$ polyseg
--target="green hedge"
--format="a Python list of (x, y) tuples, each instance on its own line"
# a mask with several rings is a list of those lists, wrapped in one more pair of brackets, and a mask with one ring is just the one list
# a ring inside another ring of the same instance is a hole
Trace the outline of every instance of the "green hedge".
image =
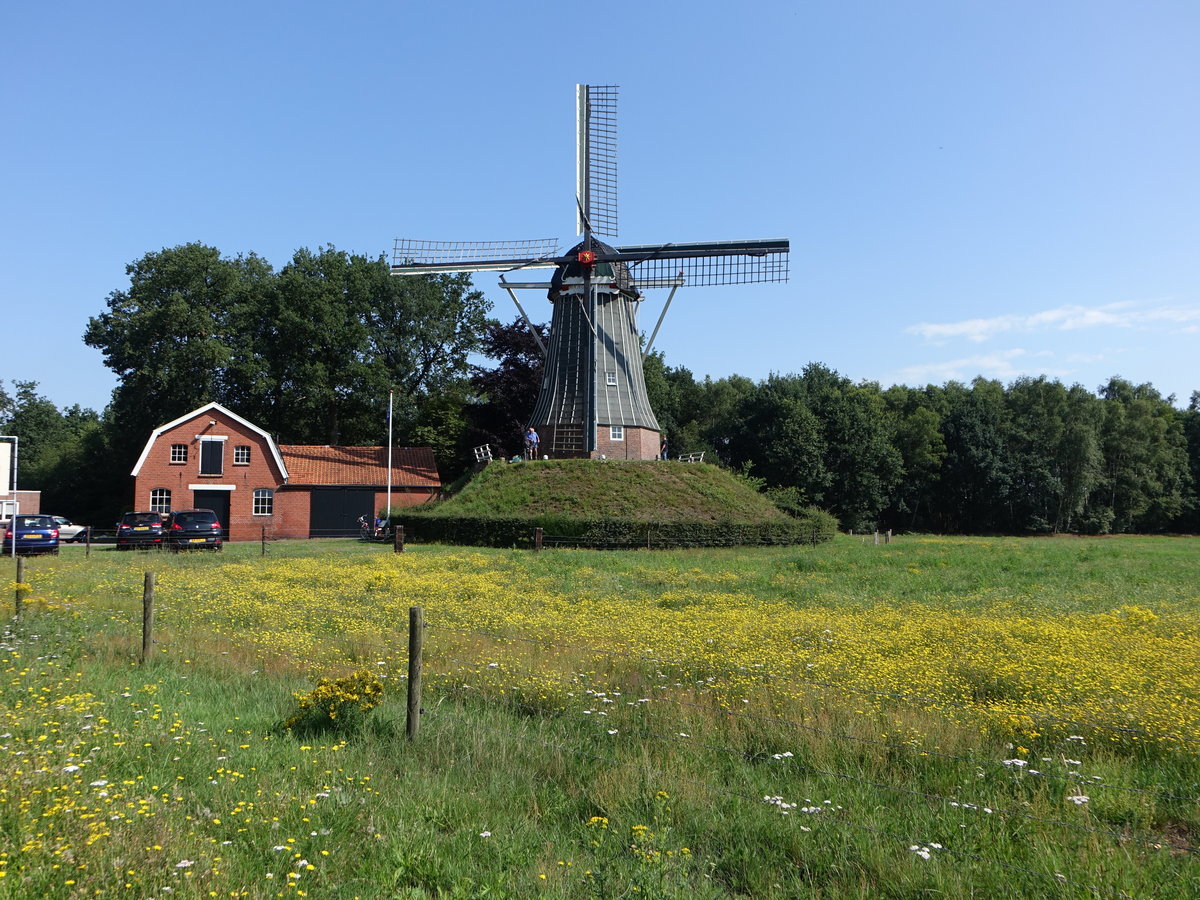
[(830, 514), (811, 507), (790, 521), (771, 523), (706, 522), (702, 523), (650, 523), (621, 519), (547, 515), (534, 517), (425, 515), (408, 511), (396, 516), (396, 524), (404, 527), (406, 542), (502, 547), (533, 547), (535, 528), (542, 527), (544, 546), (566, 545), (605, 548), (649, 547), (654, 548), (719, 546), (815, 544), (832, 539), (837, 529), (837, 520)]

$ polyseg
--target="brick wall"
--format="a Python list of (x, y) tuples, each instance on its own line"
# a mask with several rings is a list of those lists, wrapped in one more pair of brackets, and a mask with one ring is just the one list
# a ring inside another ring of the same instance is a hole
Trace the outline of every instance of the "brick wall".
[[(300, 526), (299, 513), (290, 503), (281, 509), (282, 494), (276, 491), (274, 515), (253, 515), (253, 496), (256, 489), (277, 489), (282, 480), (272, 457), (268, 440), (218, 411), (210, 410), (165, 432), (157, 438), (135, 479), (133, 507), (140, 511), (150, 509), (152, 490), (169, 489), (171, 509), (186, 509), (195, 507), (195, 489), (228, 489), (230, 505), (229, 522), (224, 522), (229, 540), (252, 540), (260, 538), (264, 525), (269, 535), (278, 536), (281, 528), (291, 531)], [(222, 453), (222, 471), (220, 475), (200, 475), (201, 437), (224, 437)], [(172, 444), (186, 447), (186, 462), (172, 462)], [(249, 462), (235, 463), (235, 447), (249, 447)], [(307, 537), (308, 499), (304, 493), (303, 510), (303, 534), (295, 535)]]
[(602, 425), (598, 427), (596, 456), (601, 454), (610, 459), (652, 460), (658, 457), (661, 440), (660, 433), (654, 430), (637, 427), (624, 427), (624, 440), (612, 441), (610, 426)]

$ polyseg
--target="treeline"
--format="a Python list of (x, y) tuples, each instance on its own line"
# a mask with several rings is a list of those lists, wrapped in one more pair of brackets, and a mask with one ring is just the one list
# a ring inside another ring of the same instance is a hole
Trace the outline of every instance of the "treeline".
[(1046, 378), (1021, 378), (1008, 385), (987, 379), (918, 388), (855, 382), (817, 363), (798, 374), (774, 375), (759, 383), (740, 377), (697, 381), (687, 369), (666, 367), (657, 355), (646, 367), (653, 404), (673, 448), (680, 451), (706, 450), (729, 466), (761, 479), (782, 506), (814, 504), (834, 512), (844, 528), (913, 530), (952, 533), (1092, 533), (1200, 531), (1196, 492), (1200, 481), (1200, 391), (1192, 394), (1189, 408), (1180, 410), (1151, 386), (1114, 377), (1095, 392)]
[(482, 348), (490, 305), (465, 276), (392, 277), (385, 257), (368, 258), (328, 247), (315, 251), (301, 249), (279, 270), (255, 254), (227, 258), (216, 248), (194, 243), (150, 253), (127, 266), (129, 285), (108, 295), (104, 310), (88, 321), (83, 341), (100, 351), (120, 381), (104, 411), (61, 409), (37, 393), (35, 381), (0, 384), (0, 432), (21, 436), (20, 486), (43, 491), (42, 509), (99, 525), (113, 522), (128, 506), (132, 486), (130, 470), (153, 429), (214, 400), (270, 431), (280, 443), (368, 445), (385, 443), (389, 391), (393, 391), (396, 443), (433, 447), (439, 459), (453, 459), (465, 428), (469, 398), (469, 355)]
[[(281, 443), (383, 444), (389, 391), (393, 391), (396, 444), (432, 447), (447, 483), (470, 469), (473, 446), (490, 443), (496, 456), (516, 455), (541, 382), (541, 354), (523, 323), (503, 324), (489, 317), (490, 305), (465, 276), (391, 277), (387, 261), (332, 249), (300, 250), (278, 271), (256, 254), (231, 258), (200, 243), (150, 253), (128, 266), (129, 287), (111, 293), (82, 336), (120, 378), (109, 405), (102, 413), (73, 406), (59, 410), (29, 381), (0, 386), (0, 433), (21, 435), (21, 486), (43, 491), (43, 509), (97, 525), (114, 521), (129, 501), (131, 467), (153, 429), (213, 400), (267, 429)], [(651, 399), (673, 454), (698, 451), (756, 481), (785, 509), (820, 506), (836, 514), (844, 528), (977, 533), (1200, 531), (1200, 391), (1182, 411), (1152, 387), (1114, 378), (1095, 392), (1043, 378), (914, 388), (855, 382), (821, 365), (755, 382), (740, 376), (700, 380), (654, 353), (644, 366)]]

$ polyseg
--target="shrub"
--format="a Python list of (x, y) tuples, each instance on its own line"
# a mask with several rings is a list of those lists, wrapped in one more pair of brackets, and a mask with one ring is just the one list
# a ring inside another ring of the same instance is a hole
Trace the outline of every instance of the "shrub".
[(311, 692), (294, 694), (297, 705), (296, 712), (284, 722), (284, 728), (296, 734), (309, 735), (333, 731), (352, 733), (360, 729), (368, 713), (382, 702), (383, 686), (376, 674), (364, 669), (337, 679), (322, 678)]
[(467, 515), (460, 516), (407, 514), (398, 516), (395, 524), (405, 526), (406, 539), (411, 542), (442, 543), (464, 546), (527, 547), (532, 545), (534, 529), (541, 526), (548, 542), (559, 540), (584, 546), (607, 547), (700, 547), (813, 544), (831, 540), (837, 529), (836, 517), (815, 508), (810, 508), (794, 519), (775, 522), (673, 522), (651, 523), (627, 519), (547, 514), (531, 516)]

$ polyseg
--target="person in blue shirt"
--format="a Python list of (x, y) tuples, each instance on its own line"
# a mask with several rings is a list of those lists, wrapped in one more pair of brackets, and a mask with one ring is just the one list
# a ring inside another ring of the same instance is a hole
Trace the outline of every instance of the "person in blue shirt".
[(528, 428), (525, 434), (525, 459), (530, 460), (537, 459), (540, 439), (532, 424)]

